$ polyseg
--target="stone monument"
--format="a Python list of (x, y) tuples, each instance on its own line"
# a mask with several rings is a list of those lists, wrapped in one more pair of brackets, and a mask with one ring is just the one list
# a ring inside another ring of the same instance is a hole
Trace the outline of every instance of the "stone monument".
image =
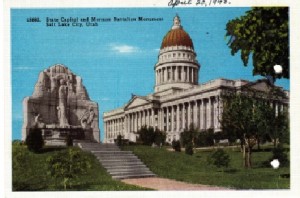
[(83, 139), (98, 142), (100, 142), (100, 134), (98, 118), (98, 103), (91, 101), (85, 87), (83, 86), (81, 77), (73, 74), (66, 66), (59, 64), (57, 64), (41, 72), (40, 72), (38, 80), (35, 86), (33, 95), (29, 97), (24, 98), (23, 103), (23, 107), (24, 121), (22, 129), (22, 140), (25, 140), (31, 128), (41, 128), (45, 142), (49, 144), (54, 144), (60, 142), (65, 139), (66, 135), (70, 135), (75, 139)]

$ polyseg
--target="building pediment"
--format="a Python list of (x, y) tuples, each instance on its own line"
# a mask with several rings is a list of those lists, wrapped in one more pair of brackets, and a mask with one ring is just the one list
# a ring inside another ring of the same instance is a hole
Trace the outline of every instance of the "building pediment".
[(134, 96), (128, 103), (125, 107), (125, 109), (129, 109), (145, 105), (151, 103), (152, 103), (152, 101), (144, 97), (136, 96)]
[(257, 80), (259, 81), (252, 82), (246, 85), (246, 87), (251, 89), (254, 90), (265, 92), (266, 92), (270, 91), (273, 87), (273, 85), (271, 85), (265, 80)]
[(247, 89), (253, 91), (257, 92), (268, 93), (272, 92), (272, 95), (283, 98), (288, 98), (287, 91), (284, 91), (283, 88), (275, 86), (269, 83), (268, 80), (262, 79), (263, 80), (258, 80), (254, 82), (251, 82), (245, 85), (244, 85), (242, 89), (245, 90)]

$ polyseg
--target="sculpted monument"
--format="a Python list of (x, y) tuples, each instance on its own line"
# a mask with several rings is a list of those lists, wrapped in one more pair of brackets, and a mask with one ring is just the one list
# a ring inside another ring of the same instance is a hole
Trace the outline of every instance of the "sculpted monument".
[(71, 135), (75, 139), (83, 139), (100, 142), (100, 132), (98, 122), (98, 104), (90, 100), (85, 87), (83, 86), (81, 77), (73, 74), (66, 66), (58, 64), (40, 72), (38, 80), (35, 86), (33, 95), (29, 97), (24, 98), (23, 103), (24, 122), (22, 129), (22, 140), (25, 140), (31, 128), (38, 128), (42, 129), (43, 136), (46, 143), (51, 144), (64, 139), (67, 134)]

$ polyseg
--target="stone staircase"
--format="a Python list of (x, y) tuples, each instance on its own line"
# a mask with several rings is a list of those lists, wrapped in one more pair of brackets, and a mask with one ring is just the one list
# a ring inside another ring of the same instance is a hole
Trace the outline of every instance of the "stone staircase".
[(95, 155), (99, 161), (111, 176), (115, 179), (138, 178), (147, 177), (151, 177), (155, 176), (143, 162), (136, 156), (130, 151), (122, 151), (114, 144), (93, 143), (91, 142), (79, 142), (75, 144), (77, 144), (81, 149), (85, 151), (89, 151)]

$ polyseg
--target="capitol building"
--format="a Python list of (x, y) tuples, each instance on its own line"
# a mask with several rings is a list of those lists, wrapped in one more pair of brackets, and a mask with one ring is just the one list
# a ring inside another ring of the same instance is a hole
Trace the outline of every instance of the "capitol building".
[[(216, 132), (222, 131), (220, 122), (222, 114), (222, 93), (229, 91), (242, 92), (249, 88), (258, 92), (267, 92), (271, 86), (267, 80), (260, 80), (252, 82), (244, 80), (215, 79), (203, 84), (198, 84), (199, 77), (199, 73), (201, 66), (197, 59), (197, 55), (194, 49), (193, 42), (188, 33), (182, 28), (179, 16), (175, 16), (173, 20), (173, 26), (164, 37), (162, 41), (157, 62), (154, 67), (155, 75), (155, 82), (154, 93), (144, 96), (132, 95), (132, 98), (122, 107), (104, 113), (103, 117), (104, 123), (104, 142), (112, 144), (119, 134), (130, 141), (136, 141), (137, 135), (137, 131), (143, 126), (151, 126), (167, 133), (166, 141), (171, 142), (180, 138), (180, 134), (192, 124), (201, 131), (202, 130), (212, 129)], [(274, 97), (271, 103), (275, 108), (277, 112), (288, 107), (289, 99), (289, 92), (277, 87), (283, 93), (284, 97)]]

